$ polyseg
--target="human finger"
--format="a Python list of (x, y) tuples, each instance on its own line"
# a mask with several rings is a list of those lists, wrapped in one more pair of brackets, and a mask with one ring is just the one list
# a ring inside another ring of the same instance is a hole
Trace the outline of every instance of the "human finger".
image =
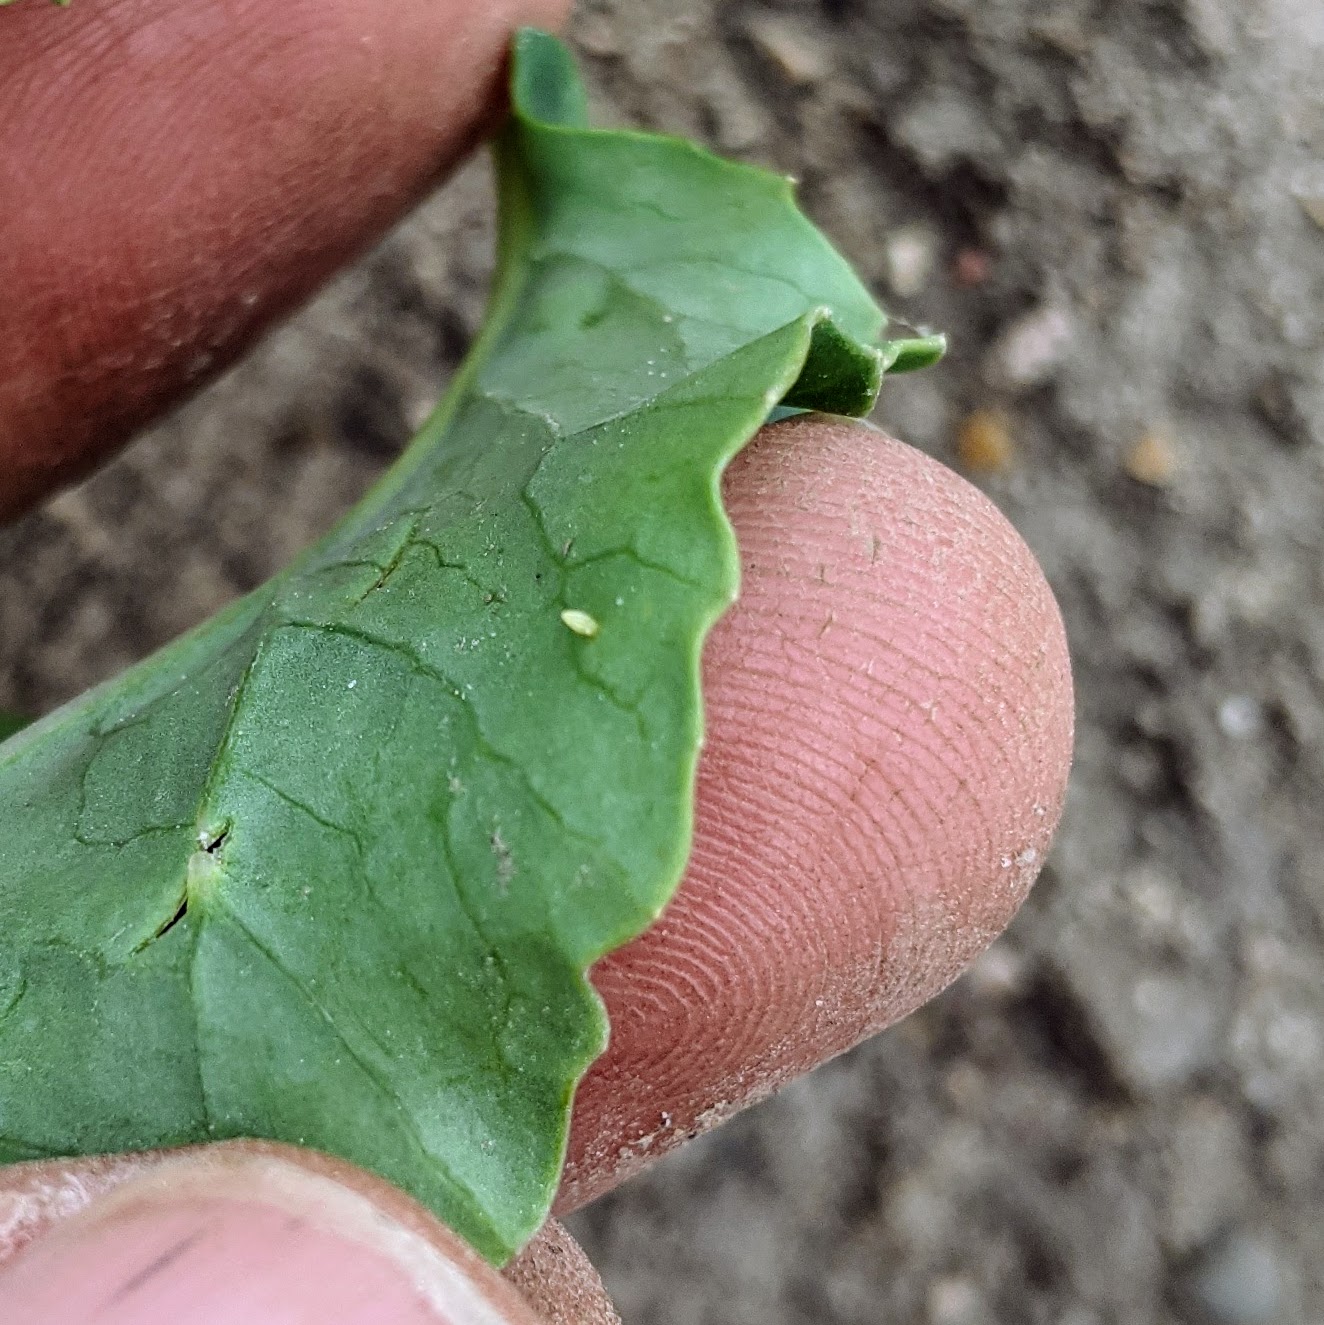
[(328, 275), (378, 235), (474, 142), (501, 102), (500, 73), (512, 30), (521, 23), (555, 25), (569, 0), (284, 0), (276, 5), (210, 0), (81, 0), (66, 11), (35, 3), (6, 8), (0, 19), (0, 334), (7, 360), (0, 387), (0, 519), (17, 512), (55, 485), (79, 475), (157, 412), (224, 367), (256, 334), (311, 293)]
[(655, 927), (596, 966), (592, 976), (611, 1016), (612, 1042), (579, 1089), (559, 1210), (570, 1209), (600, 1193), (676, 1145), (897, 1019), (939, 991), (1007, 924), (1039, 870), (1061, 810), (1072, 744), (1072, 692), (1065, 636), (1054, 598), (1031, 552), (988, 499), (942, 465), (862, 425), (810, 416), (768, 428), (731, 467), (725, 496), (743, 556), (740, 602), (714, 629), (703, 658), (708, 737), (700, 768), (694, 853), (679, 894)]
[(336, 1320), (343, 1325), (408, 1325), (445, 1321), (451, 1325), (609, 1325), (617, 1319), (594, 1272), (564, 1229), (550, 1225), (502, 1277), (405, 1194), (360, 1170), (308, 1150), (242, 1141), (187, 1151), (18, 1165), (0, 1171), (0, 1318), (11, 1325), (94, 1319), (101, 1325), (165, 1325), (185, 1318), (195, 1325)]

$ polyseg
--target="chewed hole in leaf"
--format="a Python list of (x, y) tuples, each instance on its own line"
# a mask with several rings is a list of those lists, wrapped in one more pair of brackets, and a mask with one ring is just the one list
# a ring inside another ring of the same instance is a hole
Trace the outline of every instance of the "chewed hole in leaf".
[(219, 853), (225, 844), (231, 832), (232, 824), (227, 822), (221, 826), (201, 830), (198, 835), (199, 847), (201, 851), (213, 856)]

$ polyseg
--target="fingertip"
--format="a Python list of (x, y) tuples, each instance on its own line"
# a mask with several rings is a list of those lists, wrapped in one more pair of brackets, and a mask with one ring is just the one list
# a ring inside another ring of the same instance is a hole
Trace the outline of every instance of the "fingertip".
[[(890, 933), (889, 951), (880, 954), (877, 1017), (893, 1020), (941, 988), (1008, 923), (1037, 875), (1060, 815), (1073, 747), (1074, 704), (1066, 633), (1056, 600), (1032, 551), (991, 500), (948, 467), (870, 427), (810, 415), (772, 428), (732, 466), (726, 486), (728, 505), (744, 551), (745, 588), (737, 611), (714, 634), (705, 665), (715, 760), (706, 775), (717, 841), (736, 827), (755, 781), (755, 751), (788, 746), (779, 764), (788, 837), (810, 839), (848, 884), (839, 902), (866, 887), (884, 904), (879, 932)], [(807, 880), (822, 876), (800, 852)], [(830, 846), (843, 837), (851, 844), (839, 855)], [(796, 713), (793, 731), (776, 715)]]
[(576, 1205), (688, 1136), (895, 1020), (941, 990), (1008, 923), (1040, 869), (1061, 810), (1072, 745), (1073, 702), (1065, 634), (1055, 600), (1031, 552), (990, 501), (950, 470), (869, 428), (809, 416), (770, 428), (731, 465), (726, 500), (741, 545), (744, 579), (740, 602), (711, 636), (704, 663), (708, 739), (700, 771), (695, 849), (682, 889), (657, 926), (594, 969), (594, 980), (612, 1015), (613, 1043), (580, 1090), (562, 1205)]

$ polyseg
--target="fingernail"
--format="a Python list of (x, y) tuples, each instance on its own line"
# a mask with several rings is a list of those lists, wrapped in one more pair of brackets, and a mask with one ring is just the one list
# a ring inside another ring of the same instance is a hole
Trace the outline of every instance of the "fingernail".
[(39, 1239), (0, 1275), (0, 1319), (7, 1325), (49, 1325), (53, 1322), (86, 1322), (90, 1325), (300, 1325), (332, 1321), (347, 1325), (517, 1325), (527, 1314), (501, 1298), (508, 1291), (495, 1274), (458, 1247), (455, 1257), (446, 1255), (432, 1239), (390, 1217), (363, 1194), (289, 1161), (267, 1157), (240, 1162), (188, 1158), (129, 1182)]

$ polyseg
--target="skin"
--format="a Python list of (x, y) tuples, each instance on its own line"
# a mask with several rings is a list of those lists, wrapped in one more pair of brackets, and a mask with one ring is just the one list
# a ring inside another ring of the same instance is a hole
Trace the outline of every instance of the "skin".
[[(612, 1045), (578, 1092), (560, 1211), (589, 1200), (671, 1147), (912, 1010), (943, 987), (1005, 926), (1033, 880), (1059, 815), (1071, 749), (1072, 688), (1061, 618), (1031, 554), (985, 498), (933, 461), (858, 424), (807, 418), (766, 430), (731, 468), (724, 486), (745, 562), (742, 601), (715, 629), (703, 663), (710, 732), (701, 765), (694, 858), (676, 901), (657, 926), (593, 970), (614, 1025)], [(558, 21), (558, 0), (80, 0), (67, 12), (31, 2), (0, 10), (0, 197), (22, 200), (4, 216), (0, 313), (0, 513), (13, 515), (78, 473), (225, 364), (429, 189), (499, 111), (500, 63), (512, 25)], [(225, 1322), (608, 1321), (612, 1312), (583, 1256), (554, 1222), (502, 1278), (401, 1193), (334, 1160), (285, 1147), (244, 1142), (183, 1153), (20, 1165), (0, 1173), (0, 1320), (88, 1319), (110, 1325)]]

